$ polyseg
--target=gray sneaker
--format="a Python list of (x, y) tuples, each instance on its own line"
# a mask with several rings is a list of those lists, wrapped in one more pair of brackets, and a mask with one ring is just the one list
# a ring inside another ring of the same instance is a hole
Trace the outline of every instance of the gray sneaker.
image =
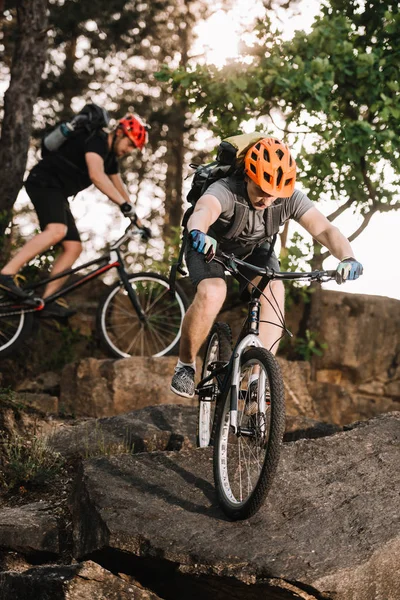
[(170, 389), (176, 394), (183, 397), (190, 398), (194, 397), (195, 387), (194, 381), (195, 373), (194, 369), (189, 366), (185, 366), (181, 367), (176, 367), (174, 375), (171, 384)]

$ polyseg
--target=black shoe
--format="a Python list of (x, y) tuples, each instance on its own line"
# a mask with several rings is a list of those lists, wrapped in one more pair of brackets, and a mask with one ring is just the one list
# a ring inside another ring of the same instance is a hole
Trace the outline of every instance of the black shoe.
[(46, 305), (42, 310), (38, 312), (38, 315), (43, 318), (53, 318), (66, 319), (77, 313), (77, 311), (68, 307), (68, 305), (65, 300), (60, 298)]
[(18, 284), (18, 279), (23, 277), (16, 275), (0, 274), (0, 290), (4, 290), (8, 294), (16, 298), (23, 300), (31, 298), (32, 294), (32, 291), (25, 291), (20, 288)]

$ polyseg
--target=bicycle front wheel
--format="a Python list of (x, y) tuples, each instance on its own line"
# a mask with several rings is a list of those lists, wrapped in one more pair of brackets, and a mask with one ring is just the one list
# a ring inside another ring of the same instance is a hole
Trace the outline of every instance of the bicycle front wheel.
[(284, 390), (280, 368), (274, 356), (265, 348), (251, 348), (242, 353), (240, 369), (240, 388), (238, 392), (237, 433), (230, 425), (230, 395), (228, 394), (217, 428), (214, 450), (214, 477), (219, 503), (226, 514), (233, 520), (250, 518), (262, 505), (270, 488), (277, 468), (285, 425)]
[[(229, 362), (232, 350), (231, 330), (228, 324), (218, 322), (213, 325), (207, 340), (201, 375), (201, 380), (210, 374), (210, 365), (216, 361)], [(214, 418), (215, 410), (215, 402), (211, 401), (205, 401), (199, 400), (198, 431), (198, 443), (199, 447), (205, 447), (209, 445), (210, 441)], [(214, 377), (207, 385), (213, 385), (218, 387), (218, 381)]]
[(129, 282), (145, 315), (145, 320), (140, 320), (126, 290), (121, 282), (116, 283), (106, 295), (100, 303), (97, 316), (97, 329), (102, 342), (105, 347), (112, 356), (123, 358), (135, 356), (149, 356), (160, 357), (172, 353), (177, 349), (181, 332), (181, 325), (188, 303), (185, 295), (177, 284), (174, 296), (169, 291), (169, 282), (167, 278), (161, 275), (152, 273), (141, 273), (129, 275)]
[(22, 343), (29, 335), (32, 329), (33, 317), (33, 313), (26, 313), (22, 310), (14, 309), (16, 314), (6, 314), (13, 312), (10, 300), (6, 295), (0, 293), (0, 356), (4, 358), (10, 355), (17, 350)]

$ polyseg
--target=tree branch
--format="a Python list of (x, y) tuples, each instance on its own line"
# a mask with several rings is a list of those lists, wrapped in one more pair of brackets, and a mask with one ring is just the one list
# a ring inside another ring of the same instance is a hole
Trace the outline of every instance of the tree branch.
[(335, 211), (328, 216), (327, 215), (327, 219), (331, 222), (333, 221), (352, 205), (353, 201), (353, 200), (350, 199), (346, 202)]

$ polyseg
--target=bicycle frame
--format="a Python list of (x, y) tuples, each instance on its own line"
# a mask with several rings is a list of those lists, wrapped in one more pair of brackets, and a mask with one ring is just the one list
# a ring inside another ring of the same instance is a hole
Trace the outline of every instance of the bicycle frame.
[(34, 290), (49, 283), (78, 272), (99, 263), (99, 267), (91, 271), (74, 282), (66, 286), (49, 296), (43, 299), (43, 304), (36, 310), (41, 310), (44, 306), (60, 297), (68, 294), (72, 291), (85, 284), (89, 281), (105, 273), (111, 269), (116, 268), (120, 279), (141, 321), (145, 321), (146, 317), (137, 299), (137, 295), (129, 283), (129, 278), (126, 271), (122, 255), (119, 249), (121, 245), (128, 241), (133, 237), (141, 234), (140, 228), (133, 229), (135, 223), (131, 222), (126, 229), (124, 233), (110, 248), (109, 252), (80, 266), (65, 270), (54, 276), (28, 285), (25, 289), (30, 290)]
[[(244, 351), (251, 346), (263, 347), (259, 337), (259, 331), (261, 304), (260, 298), (268, 284), (273, 280), (296, 280), (303, 279), (323, 281), (334, 277), (335, 271), (315, 271), (306, 273), (286, 272), (280, 273), (268, 268), (256, 267), (238, 259), (232, 255), (230, 256), (220, 253), (225, 260), (213, 259), (222, 264), (234, 277), (238, 272), (237, 264), (248, 267), (261, 277), (260, 281), (251, 291), (251, 297), (248, 303), (248, 314), (232, 353), (230, 361), (225, 365), (219, 366), (197, 384), (197, 388), (200, 397), (200, 391), (206, 383), (215, 377), (220, 380), (220, 395), (214, 399), (222, 406), (230, 389), (230, 425), (234, 434), (238, 433), (237, 415), (240, 384), (240, 360)], [(260, 389), (266, 389), (265, 373), (260, 371)], [(212, 444), (217, 416), (217, 410), (215, 410), (210, 444)], [(261, 396), (260, 412), (265, 412), (265, 396)], [(218, 376), (224, 374), (222, 380)]]

